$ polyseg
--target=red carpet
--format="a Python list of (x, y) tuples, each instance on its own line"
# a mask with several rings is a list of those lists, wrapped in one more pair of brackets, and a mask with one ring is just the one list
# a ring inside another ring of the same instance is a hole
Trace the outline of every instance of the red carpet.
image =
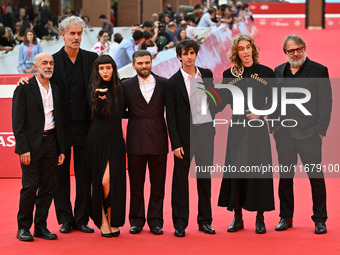
[[(327, 202), (329, 219), (327, 223), (328, 233), (324, 235), (314, 235), (314, 225), (310, 217), (312, 213), (312, 205), (310, 187), (308, 179), (295, 179), (295, 215), (292, 229), (284, 232), (273, 231), (279, 219), (279, 202), (277, 194), (278, 180), (274, 180), (275, 188), (276, 210), (265, 214), (267, 233), (263, 235), (255, 235), (255, 213), (244, 212), (245, 229), (236, 233), (227, 233), (227, 228), (233, 217), (232, 213), (216, 206), (221, 180), (213, 179), (212, 203), (213, 207), (213, 226), (216, 230), (217, 235), (209, 236), (197, 230), (196, 216), (197, 212), (197, 197), (195, 179), (190, 179), (190, 219), (186, 238), (177, 238), (173, 236), (170, 201), (171, 197), (172, 159), (172, 153), (170, 153), (169, 158), (164, 211), (164, 236), (153, 236), (146, 226), (140, 235), (129, 235), (129, 224), (127, 219), (125, 226), (121, 230), (122, 235), (118, 238), (105, 239), (100, 236), (100, 232), (97, 228), (94, 234), (83, 234), (76, 230), (67, 235), (59, 233), (53, 205), (52, 205), (48, 222), (49, 229), (58, 234), (59, 240), (49, 241), (36, 238), (34, 242), (29, 243), (19, 242), (15, 237), (17, 229), (16, 216), (18, 208), (19, 194), (21, 183), (21, 179), (0, 179), (0, 250), (1, 254), (39, 254), (130, 254), (134, 253), (143, 254), (263, 254), (340, 254), (340, 228), (339, 179), (327, 179)], [(260, 54), (260, 62), (273, 68), (286, 60), (282, 50), (282, 42), (287, 33), (296, 33), (302, 36), (307, 42), (307, 54), (311, 59), (328, 66), (331, 77), (337, 77), (339, 53), (337, 49), (340, 33), (334, 30), (313, 31), (286, 29), (261, 29), (255, 41), (261, 49)], [(328, 134), (324, 141), (323, 154), (323, 163), (339, 163), (338, 148), (339, 137), (337, 128), (340, 124), (339, 117), (340, 105), (336, 97), (340, 94), (340, 89), (333, 84), (333, 112), (331, 126)], [(74, 180), (72, 176), (72, 186), (74, 189)], [(93, 222), (88, 223), (94, 228)], [(276, 155), (274, 150), (274, 162)]]

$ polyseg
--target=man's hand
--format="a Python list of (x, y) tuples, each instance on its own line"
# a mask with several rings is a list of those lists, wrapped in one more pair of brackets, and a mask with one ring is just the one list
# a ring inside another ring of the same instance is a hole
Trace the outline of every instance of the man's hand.
[(29, 83), (29, 78), (27, 77), (24, 77), (20, 78), (21, 79), (17, 82), (17, 86), (27, 84)]
[(178, 148), (173, 151), (175, 156), (181, 159), (183, 159), (182, 155), (184, 155), (184, 152), (183, 147), (180, 147)]
[(20, 155), (20, 159), (21, 163), (23, 163), (25, 165), (29, 165), (31, 161), (31, 159), (30, 152), (25, 153)]
[(65, 155), (64, 154), (60, 154), (58, 158), (58, 164), (56, 165), (62, 165), (64, 161), (65, 157)]

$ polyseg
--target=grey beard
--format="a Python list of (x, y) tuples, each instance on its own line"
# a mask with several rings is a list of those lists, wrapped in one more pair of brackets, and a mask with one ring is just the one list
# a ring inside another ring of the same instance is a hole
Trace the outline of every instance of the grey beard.
[(287, 55), (287, 59), (290, 64), (291, 67), (296, 68), (301, 67), (305, 61), (306, 59), (306, 54), (304, 54), (304, 55), (301, 59), (297, 60), (293, 61), (295, 60), (291, 60)]

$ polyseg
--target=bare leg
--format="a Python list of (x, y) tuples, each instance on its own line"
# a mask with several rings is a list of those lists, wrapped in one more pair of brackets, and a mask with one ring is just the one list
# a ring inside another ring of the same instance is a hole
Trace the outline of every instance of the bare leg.
[(111, 232), (110, 226), (107, 218), (105, 214), (104, 208), (102, 206), (102, 221), (101, 226), (100, 228), (102, 233), (105, 234), (110, 234)]
[[(107, 162), (106, 168), (103, 177), (102, 182), (104, 197), (104, 199), (106, 199), (110, 191), (110, 175), (109, 166), (109, 162)], [(111, 224), (111, 207), (108, 207), (107, 210), (107, 217), (108, 223), (110, 227), (111, 232), (113, 233), (119, 231), (119, 228), (117, 227), (112, 227)], [(106, 216), (105, 217), (106, 219)]]
[[(109, 166), (109, 162), (107, 162), (106, 168), (103, 176), (102, 183), (103, 191), (104, 195), (104, 199), (106, 199), (109, 193), (110, 189), (110, 179)], [(106, 234), (111, 233), (110, 222), (109, 223), (110, 216), (108, 213), (108, 218), (105, 214), (105, 211), (103, 205), (102, 207), (102, 220), (101, 229), (102, 233)]]

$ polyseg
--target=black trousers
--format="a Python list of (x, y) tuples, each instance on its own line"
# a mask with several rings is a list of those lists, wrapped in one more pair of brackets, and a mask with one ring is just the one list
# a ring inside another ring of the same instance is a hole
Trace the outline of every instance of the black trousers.
[[(276, 142), (276, 146), (278, 154), (279, 164), (285, 166), (289, 167), (292, 165), (296, 165), (298, 160), (297, 156), (299, 155), (303, 165), (310, 164), (321, 164), (321, 153), (322, 141), (318, 133), (306, 139), (300, 140), (294, 139), (290, 134), (288, 129), (277, 131), (274, 135)], [(312, 191), (313, 209), (313, 213), (312, 220), (315, 222), (319, 221), (323, 222), (327, 221), (326, 199), (326, 190), (323, 172), (318, 173), (314, 172), (307, 172), (309, 178)], [(293, 180), (295, 174), (294, 170), (286, 173), (280, 173), (279, 189), (280, 207), (280, 217), (284, 218), (293, 217), (294, 207)]]
[[(87, 202), (85, 192), (85, 173), (83, 163), (83, 149), (89, 124), (80, 122), (78, 123), (72, 122), (67, 131), (65, 139), (66, 148), (65, 149), (65, 159), (63, 165), (58, 166), (56, 177), (56, 187), (54, 200), (57, 218), (59, 224), (69, 223), (81, 225), (83, 224), (87, 224), (89, 220), (89, 216)], [(70, 171), (71, 151), (71, 147), (73, 147), (74, 164), (74, 168), (76, 184), (76, 193), (74, 210), (73, 214), (70, 198)]]
[[(191, 127), (191, 145), (183, 147), (184, 151), (183, 159), (180, 159), (174, 156), (174, 167), (172, 187), (172, 212), (173, 224), (176, 229), (180, 227), (186, 228), (188, 224), (189, 212), (189, 190), (188, 175), (191, 161), (194, 156), (196, 165), (197, 166), (208, 166), (212, 165), (213, 161), (214, 136), (215, 132), (214, 128), (211, 123)], [(212, 220), (211, 199), (211, 182), (210, 173), (200, 173), (196, 175), (197, 181), (198, 203), (198, 214), (197, 219), (198, 225), (211, 224)]]
[(147, 214), (147, 222), (150, 228), (159, 227), (163, 227), (163, 207), (165, 183), (166, 174), (167, 154), (159, 155), (134, 155), (128, 154), (128, 169), (130, 184), (130, 208), (129, 219), (131, 226), (138, 226), (143, 227), (146, 221), (145, 216), (144, 188), (146, 169), (147, 163), (148, 165), (151, 188)]
[(47, 136), (43, 137), (43, 142), (39, 151), (39, 156), (31, 155), (31, 161), (30, 165), (25, 165), (21, 163), (22, 173), (22, 188), (20, 192), (19, 212), (17, 216), (18, 228), (24, 228), (28, 229), (32, 226), (34, 205), (36, 205), (36, 208), (34, 220), (35, 227), (46, 227), (47, 223), (46, 222), (50, 206), (53, 198), (54, 188), (54, 180), (58, 162), (57, 139), (55, 133)]

